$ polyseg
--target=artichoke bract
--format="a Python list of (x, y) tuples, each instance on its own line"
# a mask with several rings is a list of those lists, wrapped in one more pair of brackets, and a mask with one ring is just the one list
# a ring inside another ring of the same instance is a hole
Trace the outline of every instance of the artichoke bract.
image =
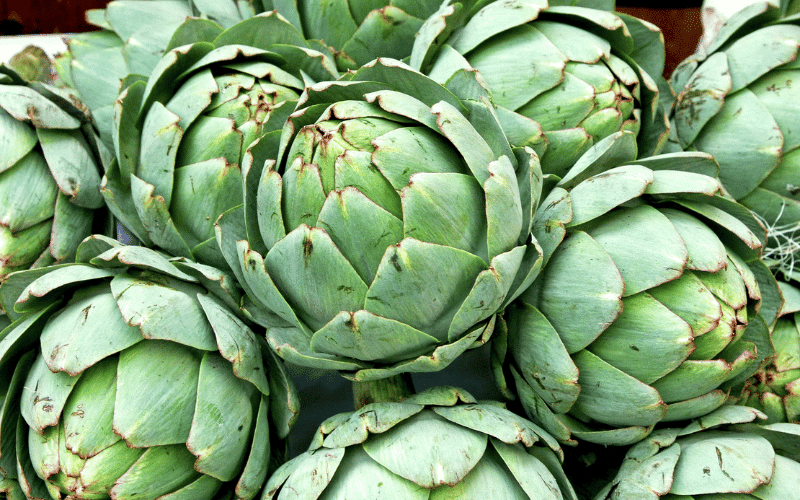
[(798, 53), (800, 49), (800, 15), (780, 19), (780, 8), (758, 2), (734, 14), (723, 27), (706, 52), (692, 56), (677, 67), (670, 80), (677, 94), (672, 120), (674, 125), (673, 149), (705, 151), (715, 156), (720, 165), (720, 180), (731, 195), (756, 213), (771, 231), (765, 256), (775, 271), (795, 280), (794, 263), (798, 248), (796, 232), (800, 226), (800, 136), (796, 118), (800, 110), (800, 91), (796, 83), (800, 77)]
[(700, 417), (727, 402), (729, 386), (751, 375), (766, 354), (756, 347), (769, 344), (769, 329), (783, 301), (776, 281), (760, 257), (765, 232), (751, 212), (723, 194), (713, 157), (699, 153), (679, 153), (636, 160), (635, 138), (627, 131), (601, 141), (562, 179), (543, 197), (532, 232), (544, 250), (544, 266), (535, 281), (506, 312), (507, 334), (497, 337), (495, 344), (495, 370), (500, 388), (519, 398), (531, 418), (561, 440), (579, 439), (602, 444), (628, 445), (645, 437), (659, 423)]
[(28, 83), (11, 68), (0, 64), (0, 278), (13, 271), (65, 262), (73, 258), (80, 242), (92, 233), (110, 234), (113, 229), (110, 216), (100, 193), (100, 184), (105, 164), (111, 160), (111, 155), (99, 140), (97, 133), (82, 104), (68, 91), (41, 83)]
[(123, 245), (107, 238), (92, 236), (79, 247), (78, 263), (13, 273), (0, 288), (0, 296), (15, 321), (0, 334), (0, 487), (12, 498), (92, 499), (97, 498), (222, 498), (252, 499), (261, 491), (269, 471), (285, 458), (281, 443), (297, 415), (297, 396), (277, 357), (235, 311), (241, 293), (231, 277), (213, 268), (180, 258), (169, 259), (151, 249)]
[(785, 301), (780, 316), (771, 327), (771, 339), (774, 352), (762, 362), (757, 372), (739, 386), (733, 388), (732, 394), (738, 398), (738, 403), (753, 407), (763, 412), (767, 417), (767, 423), (787, 422), (800, 423), (800, 291), (795, 287), (784, 282), (779, 282)]
[(535, 152), (509, 145), (474, 74), (465, 72), (459, 92), (472, 91), (476, 99), (464, 99), (396, 60), (379, 59), (336, 82), (326, 82), (309, 87), (285, 126), (279, 159), (245, 171), (245, 204), (221, 216), (217, 224), (220, 247), (253, 303), (252, 316), (267, 328), (269, 343), (286, 359), (301, 365), (349, 372), (358, 380), (382, 378), (401, 373), (439, 371), (467, 349), (486, 341), (492, 332), (496, 313), (528, 286), (539, 267), (540, 253), (530, 234), (532, 215), (539, 196), (541, 176)]
[(410, 64), (441, 83), (447, 82), (458, 69), (471, 67), (479, 70), (490, 90), (500, 118), (513, 145), (523, 145), (526, 137), (516, 138), (519, 122), (532, 119), (541, 125), (547, 144), (541, 158), (543, 172), (563, 176), (579, 157), (596, 142), (620, 130), (637, 133), (640, 156), (648, 156), (659, 152), (666, 140), (668, 128), (656, 81), (661, 79), (665, 57), (663, 37), (657, 27), (632, 17), (591, 8), (568, 5), (549, 6), (546, 0), (483, 1), (451, 2), (426, 21), (415, 43)]
[(630, 448), (615, 479), (596, 496), (594, 500), (698, 500), (703, 499), (726, 500), (800, 500), (797, 479), (800, 475), (800, 424), (761, 424), (749, 422), (765, 417), (754, 410), (729, 405), (683, 428), (658, 429), (645, 440)]
[(127, 86), (124, 82), (133, 75), (145, 77), (151, 73), (164, 52), (184, 44), (183, 38), (189, 32), (222, 30), (264, 11), (257, 1), (241, 2), (230, 0), (115, 0), (108, 3), (104, 9), (91, 9), (86, 12), (87, 21), (103, 30), (69, 35), (65, 39), (69, 50), (58, 58), (59, 72), (79, 94), (91, 111), (104, 140), (110, 145), (113, 120), (113, 105), (119, 93)]
[(332, 61), (327, 55), (308, 48), (299, 32), (275, 13), (257, 16), (239, 23), (220, 33), (197, 33), (198, 37), (214, 34), (210, 41), (197, 41), (166, 52), (147, 81), (135, 82), (123, 92), (116, 104), (113, 136), (116, 158), (105, 175), (102, 192), (110, 209), (145, 246), (156, 246), (173, 255), (187, 257), (218, 267), (227, 266), (215, 243), (214, 224), (220, 213), (242, 203), (241, 167), (249, 162), (261, 162), (276, 155), (278, 140), (285, 119), (291, 113), (304, 86), (317, 79), (328, 80), (338, 76)]
[(562, 452), (556, 441), (540, 428), (495, 403), (477, 403), (471, 395), (455, 388), (437, 387), (398, 402), (371, 403), (352, 413), (338, 414), (322, 423), (308, 451), (286, 463), (268, 481), (262, 500), (297, 498), (297, 492), (303, 492), (303, 498), (347, 498), (352, 500), (386, 498), (417, 500), (456, 498), (489, 498), (551, 500), (572, 500), (577, 498), (561, 468)]
[(318, 41), (333, 49), (338, 66), (343, 70), (355, 69), (379, 57), (403, 59), (411, 54), (415, 37), (425, 19), (437, 11), (441, 0), (275, 0), (264, 0), (266, 9), (274, 9), (300, 30), (307, 39)]

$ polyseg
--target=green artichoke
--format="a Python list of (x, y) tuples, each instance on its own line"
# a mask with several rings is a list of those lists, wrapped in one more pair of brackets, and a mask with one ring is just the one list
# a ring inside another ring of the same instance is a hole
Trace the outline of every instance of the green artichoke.
[(630, 449), (615, 479), (594, 498), (596, 500), (799, 500), (800, 490), (797, 486), (800, 475), (800, 425), (793, 424), (760, 425), (748, 422), (764, 416), (742, 407), (728, 406), (684, 428), (658, 429), (648, 438)]
[(93, 233), (111, 233), (111, 220), (100, 193), (100, 187), (103, 165), (110, 161), (110, 154), (101, 142), (81, 103), (70, 92), (41, 83), (28, 83), (11, 68), (0, 64), (0, 279), (12, 271), (70, 261), (73, 257), (81, 240)]
[(474, 68), (479, 70), (490, 90), (500, 118), (513, 145), (526, 144), (516, 134), (520, 121), (533, 120), (541, 125), (548, 145), (541, 158), (543, 172), (561, 176), (595, 143), (621, 129), (637, 133), (640, 156), (656, 154), (666, 142), (668, 126), (664, 109), (660, 104), (657, 80), (661, 79), (665, 57), (663, 36), (656, 26), (632, 17), (590, 8), (567, 5), (548, 5), (546, 0), (463, 1), (464, 5), (453, 0), (425, 22), (415, 43), (410, 64), (441, 83), (447, 82), (459, 68)]
[(13, 273), (0, 288), (0, 297), (15, 320), (0, 335), (0, 489), (12, 498), (62, 499), (134, 498), (251, 499), (259, 493), (274, 462), (284, 459), (280, 440), (286, 436), (297, 412), (296, 395), (279, 361), (262, 340), (234, 311), (241, 294), (231, 278), (216, 269), (179, 258), (168, 259), (150, 248), (124, 246), (108, 238), (92, 236), (78, 250), (78, 263)]
[(785, 301), (780, 317), (771, 327), (771, 337), (773, 354), (763, 361), (757, 372), (743, 383), (741, 387), (734, 388), (732, 393), (738, 397), (739, 403), (753, 407), (768, 415), (767, 423), (787, 422), (800, 423), (800, 290), (782, 281), (780, 285)]
[(411, 55), (414, 39), (424, 20), (437, 11), (442, 0), (264, 0), (266, 9), (274, 9), (302, 31), (307, 40), (316, 40), (333, 49), (338, 66), (341, 70), (355, 69), (379, 57), (403, 59)]
[(328, 55), (307, 48), (300, 33), (276, 14), (264, 14), (241, 22), (222, 32), (197, 33), (198, 37), (212, 35), (209, 40), (184, 45), (165, 54), (148, 80), (134, 83), (123, 92), (116, 104), (114, 137), (116, 160), (109, 168), (103, 181), (103, 194), (110, 209), (145, 246), (158, 246), (172, 255), (188, 257), (221, 268), (228, 266), (216, 246), (214, 224), (220, 213), (242, 203), (241, 168), (251, 163), (260, 163), (275, 156), (281, 128), (305, 85), (317, 79), (335, 79), (338, 75)]
[(110, 145), (113, 122), (113, 105), (118, 95), (127, 85), (132, 75), (149, 76), (164, 52), (186, 43), (185, 38), (193, 32), (224, 29), (264, 11), (257, 1), (244, 2), (233, 0), (115, 0), (108, 3), (104, 9), (93, 9), (86, 12), (87, 21), (103, 30), (70, 35), (65, 38), (69, 50), (58, 59), (59, 73), (73, 87), (92, 112), (104, 140)]
[(694, 150), (707, 152), (715, 156), (720, 165), (720, 180), (732, 196), (759, 215), (770, 234), (766, 255), (775, 271), (795, 280), (794, 261), (798, 246), (795, 233), (800, 226), (800, 133), (796, 118), (800, 110), (800, 90), (796, 84), (800, 76), (797, 53), (800, 48), (800, 15), (780, 19), (780, 8), (758, 2), (733, 15), (723, 27), (705, 54), (692, 56), (677, 67), (670, 81), (677, 93), (673, 115), (674, 135), (671, 150)]
[(325, 82), (309, 87), (285, 127), (277, 162), (268, 161), (262, 169), (250, 168), (245, 174), (245, 204), (219, 218), (218, 237), (222, 250), (253, 302), (252, 317), (268, 328), (268, 340), (283, 358), (300, 365), (349, 372), (358, 380), (381, 378), (399, 373), (439, 371), (467, 349), (489, 339), (497, 312), (528, 286), (538, 268), (540, 253), (530, 237), (531, 218), (538, 199), (541, 177), (536, 156), (531, 150), (510, 147), (474, 74), (465, 72), (456, 93), (471, 91), (475, 99), (459, 99), (456, 94), (396, 60), (379, 59), (336, 82)]
[(500, 387), (512, 397), (518, 395), (528, 415), (560, 440), (580, 439), (601, 444), (631, 444), (647, 436), (657, 423), (697, 418), (724, 404), (728, 396), (727, 386), (751, 375), (765, 355), (756, 346), (769, 343), (768, 325), (778, 313), (782, 299), (775, 279), (759, 258), (765, 233), (751, 212), (723, 194), (713, 157), (699, 153), (678, 153), (637, 160), (634, 134), (623, 132), (599, 142), (544, 198), (536, 215), (533, 232), (544, 251), (544, 266), (535, 281), (506, 312), (507, 336), (499, 335), (495, 344), (495, 371)]
[(262, 500), (298, 498), (298, 491), (308, 500), (342, 498), (372, 500), (378, 498), (400, 498), (410, 500), (501, 498), (507, 499), (566, 500), (577, 498), (561, 468), (562, 452), (556, 441), (534, 424), (493, 403), (477, 403), (472, 396), (458, 389), (437, 387), (399, 402), (382, 402), (369, 404), (352, 413), (343, 413), (330, 418), (321, 425), (308, 451), (288, 462), (273, 474), (266, 486)]

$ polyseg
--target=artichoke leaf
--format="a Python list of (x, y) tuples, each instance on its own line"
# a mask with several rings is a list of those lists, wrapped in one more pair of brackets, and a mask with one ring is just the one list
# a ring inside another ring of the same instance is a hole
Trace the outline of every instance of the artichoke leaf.
[[(120, 353), (117, 374), (117, 390), (113, 423), (114, 429), (131, 447), (151, 447), (145, 454), (152, 452), (158, 454), (170, 445), (179, 443), (180, 454), (172, 453), (175, 467), (180, 465), (179, 457), (184, 453), (191, 457), (184, 444), (189, 436), (194, 415), (201, 355), (195, 350), (173, 342), (158, 340), (146, 340)], [(140, 461), (141, 467), (148, 466), (147, 460)], [(158, 473), (162, 474), (173, 467), (166, 467)], [(121, 489), (126, 481), (121, 479), (118, 485)], [(166, 480), (158, 484), (169, 484)], [(189, 468), (194, 461), (193, 456)]]
[(136, 212), (143, 227), (154, 244), (163, 248), (173, 255), (187, 257), (191, 257), (191, 250), (175, 226), (164, 198), (154, 194), (155, 186), (131, 174), (131, 195)]
[(732, 365), (721, 358), (712, 360), (686, 360), (681, 366), (652, 384), (659, 393), (664, 401), (668, 403), (673, 403), (686, 400), (700, 396), (716, 389), (731, 376)]
[(341, 49), (359, 65), (363, 65), (379, 57), (389, 57), (397, 59), (401, 59), (407, 56), (411, 49), (411, 42), (422, 25), (422, 20), (413, 16), (390, 4), (380, 9), (372, 10), (358, 27), (352, 37), (344, 43)]
[[(559, 250), (550, 260), (535, 283), (521, 296), (524, 301), (539, 309), (558, 332), (568, 352), (574, 353), (586, 347), (600, 335), (622, 312), (622, 297), (625, 285), (620, 274), (607, 252), (592, 238), (586, 233), (578, 232), (570, 235), (561, 245)], [(585, 312), (576, 317), (575, 310), (580, 310)]]
[[(164, 107), (179, 117), (178, 126), (185, 132), (211, 103), (214, 97), (223, 91), (218, 85), (210, 69), (206, 69), (193, 74), (179, 86)], [(238, 90), (238, 86), (233, 88)]]
[(645, 167), (632, 165), (613, 168), (601, 174), (593, 176), (574, 187), (570, 192), (572, 203), (572, 219), (566, 227), (575, 226), (596, 219), (624, 203), (642, 195), (654, 181), (654, 173)]
[(800, 46), (800, 27), (792, 24), (777, 24), (769, 26), (764, 26), (740, 38), (723, 50), (727, 58), (732, 84), (731, 92), (735, 92), (747, 86), (770, 71), (782, 65), (795, 60)]
[(153, 186), (155, 195), (163, 197), (168, 207), (172, 197), (174, 172), (176, 167), (176, 158), (184, 131), (179, 125), (180, 117), (166, 108), (161, 103), (155, 102), (147, 112), (142, 128), (139, 160), (135, 175), (145, 182)]
[(662, 422), (685, 421), (697, 418), (707, 414), (721, 407), (728, 399), (728, 394), (720, 390), (715, 390), (703, 395), (693, 398), (668, 404), (668, 408)]
[(461, 481), (483, 457), (489, 440), (486, 435), (451, 423), (431, 412), (420, 412), (382, 433), (374, 434), (362, 444), (363, 449), (374, 460), (399, 476), (403, 477), (427, 489), (431, 489), (446, 484), (451, 486)]
[(575, 441), (570, 441), (570, 427), (563, 422), (563, 414), (556, 415), (547, 404), (522, 377), (516, 369), (512, 366), (510, 369), (514, 381), (515, 389), (515, 393), (519, 398), (521, 403), (526, 410), (528, 417), (534, 420), (543, 426), (545, 430), (558, 440), (562, 442), (575, 443)]
[(77, 375), (107, 356), (120, 352), (142, 341), (142, 336), (138, 330), (126, 324), (120, 314), (113, 296), (109, 292), (108, 285), (103, 284), (92, 287), (86, 287), (74, 295), (71, 301), (54, 315), (42, 331), (41, 344), (42, 352), (49, 368), (55, 372), (64, 372), (72, 376)]
[(319, 498), (323, 491), (331, 482), (345, 455), (345, 448), (328, 448), (312, 453), (305, 453), (282, 465), (267, 481), (262, 498), (266, 500), (272, 500), (284, 496), (277, 491), (302, 492), (309, 499)]
[[(306, 41), (298, 29), (290, 24), (276, 12), (267, 12), (256, 17), (252, 17), (239, 22), (227, 29), (218, 36), (214, 42), (217, 47), (232, 45), (243, 45), (268, 50), (275, 44), (284, 44), (305, 47)], [(282, 15), (281, 9), (277, 9)]]
[(259, 402), (258, 408), (255, 417), (254, 431), (252, 435), (251, 445), (247, 456), (247, 460), (236, 485), (236, 494), (242, 498), (255, 497), (265, 484), (272, 451), (272, 445), (270, 441), (270, 426), (268, 404), (263, 396)]
[(197, 396), (192, 423), (186, 443), (187, 449), (197, 457), (194, 467), (198, 472), (214, 477), (224, 482), (233, 480), (244, 465), (248, 449), (251, 427), (254, 423), (253, 386), (234, 375), (226, 359), (213, 352), (206, 352), (200, 362), (197, 386)]
[[(17, 301), (13, 309), (20, 313), (35, 312), (55, 301), (62, 299), (64, 291), (75, 285), (112, 276), (118, 273), (113, 270), (101, 269), (84, 266), (69, 264), (54, 269), (50, 269), (42, 275), (36, 271), (29, 271), (24, 274), (15, 275), (9, 279), (10, 284), (14, 282), (14, 277), (18, 276), (23, 279), (27, 275), (36, 277), (21, 290), (17, 287), (13, 288), (14, 293), (20, 292), (18, 297), (10, 298)], [(12, 289), (12, 287), (4, 284), (4, 288)], [(4, 295), (4, 301), (8, 300)]]
[(583, 157), (594, 147), (594, 139), (584, 128), (578, 127), (546, 132), (544, 134), (547, 144), (547, 148), (542, 158), (542, 169), (545, 174), (552, 174), (561, 177), (567, 176), (571, 168), (578, 164)]
[(253, 331), (238, 318), (215, 297), (199, 293), (195, 296), (205, 314), (207, 321), (212, 327), (216, 340), (215, 345), (219, 350), (220, 354), (232, 364), (234, 373), (238, 378), (246, 380), (255, 386), (263, 395), (268, 395), (270, 391), (263, 359), (261, 355), (261, 346)]
[[(196, 479), (200, 475), (193, 469), (194, 457), (186, 448), (184, 443), (172, 445), (150, 447), (142, 455), (114, 484), (110, 491), (110, 495), (119, 498), (131, 497), (140, 495), (144, 498), (156, 498), (179, 489)], [(160, 481), (153, 481), (154, 476), (159, 477)]]
[[(43, 222), (52, 217), (54, 213), (54, 208), (58, 194), (58, 188), (43, 157), (38, 152), (33, 152), (27, 155), (11, 168), (0, 172), (0, 225), (3, 230), (19, 236), (20, 232)], [(6, 249), (1, 253), (5, 257), (11, 255)]]
[(472, 288), (478, 275), (489, 267), (482, 259), (463, 250), (420, 241), (410, 238), (406, 238), (398, 244), (387, 248), (375, 277), (366, 294), (365, 309), (380, 316), (401, 321), (436, 338), (441, 342), (448, 338), (448, 332), (453, 319)]
[(313, 351), (310, 347), (310, 334), (306, 334), (303, 330), (295, 327), (270, 327), (267, 331), (267, 340), (271, 348), (282, 358), (291, 363), (301, 366), (328, 370), (353, 371), (368, 367), (367, 363)]
[(390, 498), (414, 500), (429, 500), (429, 493), (427, 489), (395, 474), (375, 461), (359, 445), (346, 449), (344, 458), (341, 462), (340, 469), (331, 479), (330, 483), (325, 489), (323, 498), (327, 500), (369, 500), (377, 498)]
[(499, 255), (513, 249), (522, 235), (526, 233), (523, 230), (523, 209), (515, 172), (509, 157), (502, 156), (497, 160), (492, 162), (487, 166), (491, 176), (483, 185), (486, 195), (487, 241), (489, 259), (493, 259)]
[(97, 455), (122, 439), (113, 432), (112, 424), (116, 386), (117, 357), (109, 357), (97, 362), (79, 380), (67, 401), (61, 416), (66, 439), (65, 446), (71, 453), (87, 459)]
[(693, 495), (735, 492), (752, 492), (762, 484), (768, 483), (774, 472), (775, 453), (768, 441), (758, 436), (750, 434), (722, 435), (712, 437), (706, 434), (704, 439), (694, 442), (681, 440), (681, 458), (675, 468), (671, 493), (681, 495)]
[(544, 484), (543, 478), (532, 471), (540, 472), (544, 468), (540, 462), (520, 449), (519, 453), (527, 456), (526, 485), (531, 493), (530, 497), (513, 476), (509, 478), (509, 471), (494, 449), (490, 447), (482, 458), (471, 471), (456, 484), (440, 486), (431, 491), (429, 499), (434, 500), (451, 500), (463, 498), (479, 498), (483, 496), (490, 495), (500, 498), (529, 498), (554, 499), (559, 497), (542, 495), (549, 489)]
[[(560, 452), (560, 447), (557, 442), (538, 426), (522, 417), (509, 412), (503, 408), (486, 404), (463, 404), (458, 406), (442, 407), (435, 407), (431, 409), (440, 416), (454, 423), (489, 435), (501, 442), (511, 445), (522, 442), (528, 448), (532, 447), (541, 440), (554, 451)], [(496, 440), (492, 440), (493, 444), (497, 444)]]
[(29, 123), (36, 128), (55, 129), (78, 129), (82, 123), (44, 95), (33, 88), (20, 85), (0, 85), (0, 107), (17, 120)]
[[(562, 491), (556, 479), (546, 465), (538, 458), (519, 445), (514, 446), (490, 437), (490, 443), (521, 488), (529, 498), (560, 500), (564, 498), (570, 498), (566, 491)], [(484, 460), (479, 465), (486, 463), (495, 463)], [(487, 491), (494, 491), (491, 487)], [(489, 482), (487, 486), (493, 484)]]
[(589, 153), (581, 156), (579, 161), (575, 162), (558, 184), (559, 187), (570, 190), (585, 180), (598, 174), (602, 174), (615, 167), (633, 162), (637, 156), (636, 135), (630, 132), (618, 132), (599, 141)]
[(782, 164), (788, 152), (794, 150), (800, 146), (800, 129), (793, 118), (797, 112), (797, 106), (789, 103), (796, 103), (800, 97), (798, 90), (793, 84), (798, 75), (798, 69), (788, 71), (772, 71), (752, 84), (749, 88), (759, 100), (769, 111), (782, 133), (784, 141)]
[(75, 259), (77, 249), (82, 241), (91, 235), (94, 215), (92, 210), (72, 204), (64, 193), (59, 192), (56, 202), (50, 241), (50, 253), (57, 262), (70, 261)]
[(0, 148), (3, 152), (2, 160), (0, 158), (0, 173), (13, 166), (30, 152), (36, 145), (38, 141), (37, 135), (35, 129), (29, 125), (16, 119), (0, 108), (0, 129), (3, 133), (0, 137)]
[(473, 175), (483, 185), (491, 175), (488, 169), (489, 164), (497, 158), (491, 148), (479, 133), (457, 109), (444, 100), (431, 107), (431, 111), (437, 118), (437, 124), (443, 135), (451, 141), (462, 156)]
[(538, 18), (541, 11), (547, 8), (547, 3), (540, 1), (526, 2), (516, 1), (500, 4), (490, 3), (474, 14), (463, 28), (454, 33), (450, 39), (450, 44), (459, 52), (463, 54), (477, 47), (490, 38), (511, 28), (524, 25)]
[(72, 203), (82, 207), (96, 209), (103, 206), (103, 200), (100, 191), (100, 173), (97, 166), (97, 162), (90, 151), (89, 146), (81, 132), (77, 130), (58, 130), (36, 129), (43, 153), (51, 172), (61, 191), (69, 196)]
[(717, 273), (728, 265), (728, 251), (712, 229), (689, 213), (669, 208), (660, 208), (659, 211), (666, 216), (678, 232), (685, 243), (689, 256), (686, 268), (691, 270)]
[(655, 389), (635, 379), (607, 363), (587, 350), (583, 350), (573, 355), (573, 359), (579, 371), (579, 383), (581, 391), (572, 409), (599, 422), (614, 426), (649, 426), (661, 421), (668, 407)]
[[(197, 283), (198, 279), (191, 275), (184, 272), (170, 262), (165, 255), (143, 247), (128, 245), (114, 245), (98, 255), (91, 258), (88, 263), (97, 268), (123, 268), (131, 266), (142, 269), (148, 269), (173, 278), (191, 283)], [(93, 238), (97, 238), (96, 234)]]
[(360, 310), (355, 312), (342, 311), (312, 336), (310, 344), (311, 349), (318, 352), (365, 361), (373, 361), (378, 360), (389, 363), (401, 361), (428, 353), (436, 346), (437, 340), (429, 335), (397, 321), (380, 317), (367, 311)]
[(720, 328), (727, 319), (724, 313), (726, 309), (721, 306), (713, 294), (693, 272), (685, 272), (681, 277), (649, 290), (648, 293), (672, 312), (680, 317), (690, 326), (696, 343), (702, 340), (716, 328)]
[[(168, 340), (200, 350), (217, 351), (217, 344), (214, 333), (195, 295), (203, 291), (200, 287), (179, 281), (165, 280), (160, 283), (154, 281), (149, 277), (145, 279), (137, 279), (127, 274), (121, 274), (111, 279), (111, 290), (116, 301), (119, 311), (127, 324), (138, 329), (144, 338), (151, 339)], [(181, 315), (176, 315), (174, 311), (181, 311)]]
[(369, 439), (371, 435), (382, 434), (420, 412), (425, 408), (423, 403), (410, 403), (383, 402), (379, 403), (372, 403), (353, 413), (340, 415), (336, 422), (328, 419), (319, 430), (327, 429), (326, 424), (336, 424), (322, 440), (322, 445), (327, 449), (344, 448), (363, 443)]
[[(81, 376), (72, 376), (63, 372), (52, 372), (47, 366), (43, 357), (39, 356), (34, 359), (26, 378), (25, 387), (33, 388), (20, 394), (20, 414), (32, 431), (41, 436), (44, 434), (46, 428), (56, 426), (69, 395)], [(17, 453), (21, 452), (18, 448)]]

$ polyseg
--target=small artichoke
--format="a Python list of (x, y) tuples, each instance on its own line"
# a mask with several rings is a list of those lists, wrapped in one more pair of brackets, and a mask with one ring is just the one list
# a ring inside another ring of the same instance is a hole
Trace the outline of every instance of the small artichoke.
[(770, 231), (765, 257), (776, 272), (781, 273), (788, 279), (796, 279), (793, 262), (798, 254), (797, 231), (800, 227), (800, 131), (797, 126), (797, 116), (800, 111), (800, 97), (798, 55), (800, 48), (800, 15), (780, 19), (780, 9), (760, 1), (736, 13), (727, 21), (705, 53), (691, 56), (677, 67), (670, 80), (677, 94), (673, 115), (674, 133), (669, 149), (703, 151), (714, 155), (720, 165), (720, 179), (729, 193), (741, 203), (755, 212)]
[(283, 459), (280, 440), (286, 436), (297, 412), (296, 394), (279, 361), (262, 340), (234, 311), (241, 294), (231, 278), (215, 269), (179, 258), (168, 259), (150, 248), (124, 246), (108, 238), (92, 236), (78, 250), (78, 263), (13, 273), (0, 288), (0, 297), (15, 321), (0, 334), (0, 489), (11, 498), (43, 499), (154, 498), (231, 499), (251, 499), (259, 493), (273, 463)]
[(339, 414), (323, 422), (307, 452), (291, 460), (275, 472), (267, 484), (263, 500), (289, 500), (301, 492), (308, 500), (340, 498), (371, 500), (378, 498), (399, 498), (414, 500), (497, 498), (527, 500), (571, 500), (578, 499), (561, 469), (562, 452), (556, 441), (538, 427), (495, 403), (478, 403), (469, 394), (453, 388), (437, 387), (398, 402), (371, 403), (352, 413)]
[(768, 325), (775, 319), (782, 300), (776, 280), (759, 258), (765, 233), (751, 212), (726, 196), (716, 176), (717, 165), (708, 154), (680, 153), (636, 160), (635, 138), (627, 131), (603, 140), (548, 192), (536, 215), (533, 233), (544, 250), (544, 266), (535, 281), (506, 312), (507, 341), (495, 341), (495, 373), (504, 391), (511, 381), (528, 415), (560, 440), (580, 439), (601, 444), (630, 444), (647, 436), (657, 423), (697, 418), (723, 405), (728, 397), (727, 386), (749, 376), (766, 355), (756, 347), (769, 343)]
[(82, 104), (68, 91), (38, 82), (29, 83), (11, 68), (0, 64), (0, 279), (12, 271), (66, 262), (73, 258), (80, 242), (92, 233), (111, 233), (111, 220), (100, 193), (100, 186), (105, 164), (110, 161), (110, 154), (99, 140), (97, 133)]
[(241, 167), (275, 157), (281, 128), (307, 82), (305, 79), (335, 79), (338, 75), (329, 56), (308, 48), (298, 31), (275, 13), (257, 16), (241, 22), (224, 31), (196, 33), (198, 37), (208, 36), (209, 40), (184, 45), (165, 54), (147, 81), (136, 82), (124, 90), (116, 104), (113, 135), (116, 157), (103, 180), (103, 194), (110, 209), (145, 246), (156, 246), (174, 255), (187, 257), (222, 268), (227, 266), (215, 242), (214, 223), (221, 213), (242, 203)]
[(309, 87), (284, 128), (278, 161), (246, 171), (244, 205), (225, 214), (218, 223), (220, 247), (256, 306), (252, 317), (268, 328), (268, 341), (286, 359), (300, 365), (355, 373), (356, 379), (381, 378), (398, 373), (439, 371), (468, 348), (489, 339), (497, 312), (527, 286), (538, 268), (539, 250), (530, 237), (530, 226), (541, 178), (533, 151), (510, 147), (474, 75), (464, 72), (463, 86), (483, 99), (460, 99), (452, 92), (396, 60), (379, 59), (336, 82), (325, 82)]
[(658, 429), (645, 440), (631, 447), (615, 479), (596, 496), (595, 500), (790, 500), (800, 500), (800, 490), (797, 485), (800, 472), (800, 424), (765, 424), (748, 423), (757, 418), (763, 418), (763, 414), (742, 407), (728, 406), (683, 428)]
[(445, 3), (439, 12), (427, 20), (415, 43), (410, 64), (441, 83), (447, 82), (459, 68), (474, 68), (480, 71), (498, 107), (498, 114), (513, 145), (525, 145), (515, 134), (521, 120), (534, 120), (541, 125), (547, 144), (541, 158), (543, 172), (563, 176), (581, 155), (598, 141), (621, 130), (637, 133), (640, 156), (656, 154), (665, 143), (668, 129), (665, 112), (659, 102), (657, 81), (661, 79), (665, 56), (663, 37), (657, 27), (632, 17), (591, 8), (568, 5), (550, 5), (544, 0), (459, 1)]
[(749, 378), (739, 387), (733, 388), (732, 394), (738, 398), (738, 403), (754, 407), (767, 415), (767, 423), (787, 422), (800, 423), (800, 291), (790, 284), (779, 282), (785, 301), (780, 316), (771, 327), (771, 340), (774, 353), (764, 360), (756, 373)]

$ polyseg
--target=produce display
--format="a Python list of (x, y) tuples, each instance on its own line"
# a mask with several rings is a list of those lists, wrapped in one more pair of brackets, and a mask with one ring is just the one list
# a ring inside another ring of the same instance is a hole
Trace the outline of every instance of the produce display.
[[(66, 36), (68, 50), (50, 60), (41, 50), (27, 50), (0, 67), (0, 500), (265, 500), (313, 499), (800, 500), (800, 254), (800, 58), (800, 9), (795, 1), (757, 2), (731, 17), (710, 45), (665, 75), (665, 41), (657, 26), (623, 13), (609, 0), (115, 0), (85, 15), (99, 30)], [(489, 399), (472, 397), (476, 376), (494, 389)], [(454, 373), (464, 358), (481, 365)], [(331, 378), (348, 390), (328, 391)]]

